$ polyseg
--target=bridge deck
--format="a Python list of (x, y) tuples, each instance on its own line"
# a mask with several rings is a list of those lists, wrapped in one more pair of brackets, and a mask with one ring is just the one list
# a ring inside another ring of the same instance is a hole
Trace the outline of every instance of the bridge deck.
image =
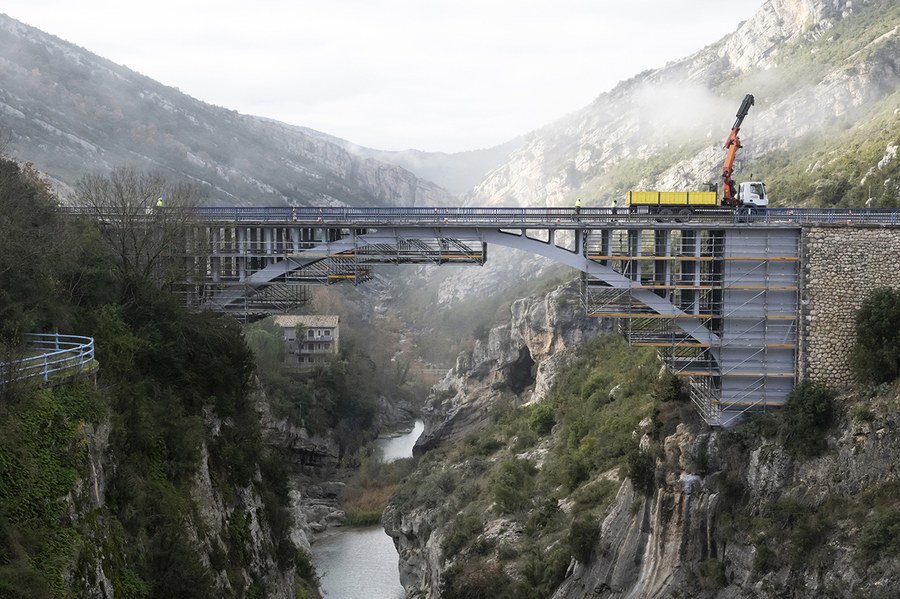
[[(727, 424), (748, 410), (782, 404), (795, 379), (798, 338), (799, 297), (803, 291), (801, 233), (805, 226), (900, 226), (900, 211), (837, 209), (710, 210), (684, 217), (634, 213), (625, 208), (481, 208), (445, 207), (367, 208), (333, 207), (226, 208), (211, 207), (192, 210), (193, 232), (188, 246), (172, 259), (185, 267), (185, 300), (193, 306), (248, 315), (296, 308), (307, 299), (308, 284), (363, 283), (372, 277), (372, 268), (384, 264), (485, 264), (489, 243), (531, 252), (582, 272), (582, 306), (589, 315), (620, 318), (622, 332), (632, 344), (656, 347), (669, 368), (690, 380), (691, 394), (703, 417), (712, 424)], [(86, 208), (67, 208), (70, 214), (93, 214)], [(103, 221), (114, 226), (116, 217), (107, 213)]]

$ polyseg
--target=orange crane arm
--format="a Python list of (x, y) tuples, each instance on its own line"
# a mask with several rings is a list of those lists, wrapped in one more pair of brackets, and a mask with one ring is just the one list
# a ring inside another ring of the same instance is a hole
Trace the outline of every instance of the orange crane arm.
[(726, 151), (726, 156), (724, 164), (722, 177), (724, 182), (723, 197), (723, 205), (734, 207), (738, 207), (738, 201), (736, 195), (734, 182), (732, 178), (733, 168), (737, 150), (742, 147), (738, 135), (743, 119), (748, 113), (750, 108), (754, 103), (754, 96), (747, 93), (737, 113), (735, 122), (724, 147)]

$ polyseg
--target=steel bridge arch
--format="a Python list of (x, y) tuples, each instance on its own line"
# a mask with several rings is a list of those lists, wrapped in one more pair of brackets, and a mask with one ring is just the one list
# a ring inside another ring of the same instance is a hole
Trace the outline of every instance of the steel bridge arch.
[[(647, 290), (634, 288), (633, 281), (609, 267), (589, 259), (582, 250), (583, 229), (543, 228), (449, 227), (412, 227), (390, 226), (363, 230), (362, 234), (355, 234), (333, 241), (325, 242), (286, 256), (246, 276), (244, 282), (249, 289), (261, 289), (292, 273), (332, 257), (345, 255), (351, 257), (367, 247), (397, 245), (404, 241), (446, 239), (502, 246), (527, 252), (575, 269), (611, 288), (628, 290), (632, 297), (660, 315), (676, 317), (675, 325), (700, 343), (713, 344), (718, 343), (718, 336), (707, 328), (699, 319), (693, 318), (665, 299)], [(240, 301), (246, 295), (239, 290), (225, 291), (210, 300), (208, 308), (226, 310), (230, 304)], [(573, 249), (556, 244), (557, 234), (562, 231), (575, 236)], [(547, 231), (547, 241), (527, 235), (532, 230)]]

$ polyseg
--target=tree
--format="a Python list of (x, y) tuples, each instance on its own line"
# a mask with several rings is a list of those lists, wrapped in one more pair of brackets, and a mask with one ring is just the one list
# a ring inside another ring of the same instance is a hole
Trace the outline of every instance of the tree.
[(823, 384), (816, 381), (803, 380), (788, 395), (785, 402), (782, 427), (785, 437), (785, 446), (793, 455), (803, 457), (814, 457), (820, 455), (827, 449), (826, 432), (834, 422), (834, 392)]
[(852, 353), (852, 365), (859, 381), (864, 383), (879, 384), (894, 381), (900, 374), (900, 290), (885, 287), (873, 290), (862, 304), (855, 317), (857, 341)]
[(187, 242), (192, 229), (193, 211), (200, 203), (199, 193), (192, 185), (180, 183), (170, 184), (160, 173), (143, 173), (131, 168), (120, 168), (112, 171), (109, 176), (93, 175), (82, 177), (76, 184), (74, 196), (75, 203), (85, 208), (100, 224), (101, 235), (116, 256), (119, 274), (128, 283), (153, 282), (164, 287), (179, 279), (181, 275), (177, 261), (167, 259), (177, 255)]
[(56, 201), (48, 184), (31, 165), (20, 166), (14, 161), (0, 158), (0, 338), (9, 343), (20, 333), (38, 330), (53, 311), (50, 304), (58, 283), (58, 275), (65, 259), (71, 252), (64, 251), (67, 237), (64, 233), (62, 224), (56, 217)]

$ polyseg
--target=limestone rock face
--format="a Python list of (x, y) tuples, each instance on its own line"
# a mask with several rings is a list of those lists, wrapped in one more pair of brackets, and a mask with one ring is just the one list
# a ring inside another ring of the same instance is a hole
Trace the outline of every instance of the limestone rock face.
[[(680, 424), (675, 434), (665, 439), (663, 457), (657, 462), (657, 490), (649, 497), (638, 494), (626, 480), (610, 513), (606, 517), (590, 563), (577, 565), (552, 597), (556, 599), (572, 599), (590, 596), (626, 598), (658, 598), (678, 596), (699, 596), (720, 598), (862, 596), (887, 597), (881, 589), (894, 589), (900, 580), (895, 555), (869, 564), (857, 558), (858, 528), (845, 513), (824, 512), (831, 520), (820, 533), (828, 558), (793, 561), (786, 555), (776, 555), (767, 572), (758, 572), (760, 537), (749, 529), (724, 523), (721, 516), (736, 497), (723, 493), (720, 481), (727, 476), (737, 480), (744, 493), (740, 509), (750, 519), (767, 516), (775, 503), (801, 502), (810, 513), (829, 501), (842, 501), (844, 506), (854, 506), (866, 492), (897, 483), (897, 474), (891, 465), (900, 448), (900, 430), (896, 412), (898, 397), (895, 393), (874, 401), (866, 418), (844, 417), (828, 440), (829, 450), (819, 458), (796, 460), (776, 441), (758, 438), (746, 452), (724, 452), (721, 436)], [(700, 563), (716, 564), (721, 570), (710, 580), (697, 581), (697, 568)]]
[(512, 303), (509, 323), (491, 329), (486, 339), (476, 341), (472, 350), (459, 355), (455, 368), (436, 385), (423, 410), (424, 431), (417, 442), (414, 451), (421, 452), (446, 440), (458, 439), (479, 429), (490, 411), (506, 392), (515, 394), (520, 404), (542, 401), (566, 354), (566, 350), (594, 335), (611, 330), (611, 322), (586, 316), (580, 302), (579, 290), (575, 284), (567, 284), (545, 296), (522, 299)]
[[(418, 509), (411, 512), (401, 513), (395, 504), (389, 504), (382, 517), (386, 533), (392, 537), (398, 553), (400, 582), (409, 597), (421, 598), (437, 596), (434, 589), (439, 586), (441, 565), (443, 561), (443, 551), (441, 547), (443, 536), (440, 532), (433, 532), (426, 530), (430, 522), (427, 510)], [(427, 539), (423, 544), (422, 539)]]
[[(186, 483), (193, 511), (183, 519), (184, 532), (198, 550), (200, 561), (210, 572), (220, 590), (232, 592), (239, 576), (247, 586), (255, 579), (264, 581), (268, 592), (267, 597), (274, 599), (293, 599), (296, 595), (293, 569), (285, 570), (277, 565), (275, 555), (275, 535), (264, 516), (266, 510), (261, 496), (253, 485), (240, 488), (226, 501), (221, 487), (210, 474), (208, 445), (204, 442), (199, 448), (198, 467), (190, 481)], [(92, 555), (92, 565), (72, 564), (74, 571), (68, 574), (68, 582), (85, 591), (86, 596), (111, 599), (118, 594), (107, 572), (110, 565), (121, 559), (109, 539), (115, 535), (108, 516), (107, 489), (116, 468), (116, 457), (110, 443), (111, 422), (104, 420), (84, 427), (83, 434), (88, 456), (89, 467), (84, 478), (79, 478), (65, 500), (71, 521), (87, 520), (92, 524), (85, 527), (86, 541), (104, 549)], [(229, 549), (238, 550), (246, 557), (240, 568), (227, 572), (212, 565), (212, 555), (226, 553)], [(241, 540), (243, 547), (233, 547), (234, 540), (229, 534), (229, 528), (236, 518), (241, 518), (247, 533)], [(292, 537), (297, 546), (308, 549), (309, 545), (302, 521)], [(214, 435), (221, 424), (210, 412), (206, 414), (207, 425)]]

